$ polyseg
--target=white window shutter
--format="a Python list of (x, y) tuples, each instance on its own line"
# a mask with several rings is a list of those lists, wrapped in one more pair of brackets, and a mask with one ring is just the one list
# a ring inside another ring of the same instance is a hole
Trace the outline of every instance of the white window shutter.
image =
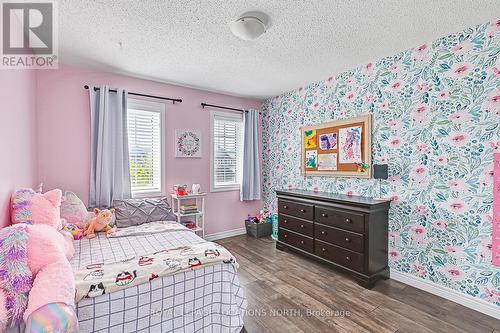
[(137, 194), (158, 193), (162, 192), (162, 181), (163, 177), (162, 172), (162, 113), (149, 110), (143, 110), (136, 108), (128, 108), (128, 131), (129, 151), (131, 180), (132, 194)]
[(213, 115), (212, 141), (213, 139), (212, 160), (212, 182), (214, 189), (235, 188), (239, 187), (241, 182), (242, 170), (242, 144), (243, 138), (242, 133), (243, 129), (242, 122), (242, 118), (229, 115), (225, 115), (218, 113)]

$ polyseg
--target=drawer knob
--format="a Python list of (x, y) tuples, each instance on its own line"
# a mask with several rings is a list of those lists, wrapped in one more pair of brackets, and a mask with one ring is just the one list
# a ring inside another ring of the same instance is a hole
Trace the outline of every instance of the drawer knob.
[(288, 206), (286, 205), (283, 206), (284, 209), (288, 209)]
[(322, 213), (321, 216), (325, 218), (328, 216), (326, 213)]
[(284, 221), (283, 219), (283, 223), (285, 223), (285, 224), (289, 222), (285, 219)]
[(346, 223), (351, 223), (351, 219), (347, 218), (345, 220)]
[(325, 235), (328, 233), (325, 231), (321, 231), (321, 235)]
[(326, 248), (322, 248), (322, 252), (326, 252), (328, 250)]
[(351, 242), (351, 239), (347, 237), (345, 239), (346, 242)]
[(302, 224), (300, 226), (300, 228), (304, 229), (302, 228), (306, 227)]
[(346, 260), (349, 261), (351, 261), (351, 257), (350, 256), (346, 256)]
[(305, 242), (302, 240), (301, 239), (300, 244), (304, 245)]
[(307, 211), (304, 209), (300, 209), (301, 212), (304, 213)]
[(289, 236), (286, 234), (285, 233), (284, 238), (287, 238)]

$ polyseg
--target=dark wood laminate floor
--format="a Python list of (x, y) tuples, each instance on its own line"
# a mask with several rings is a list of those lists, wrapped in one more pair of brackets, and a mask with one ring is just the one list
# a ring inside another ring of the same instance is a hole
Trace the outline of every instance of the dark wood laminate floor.
[(500, 333), (500, 321), (455, 303), (393, 280), (380, 281), (373, 290), (364, 289), (349, 278), (329, 268), (294, 253), (276, 250), (274, 242), (270, 238), (256, 239), (245, 235), (218, 240), (236, 256), (240, 266), (238, 273), (240, 281), (245, 290), (248, 301), (248, 309), (243, 332), (253, 333), (276, 332), (415, 332), (449, 332)]

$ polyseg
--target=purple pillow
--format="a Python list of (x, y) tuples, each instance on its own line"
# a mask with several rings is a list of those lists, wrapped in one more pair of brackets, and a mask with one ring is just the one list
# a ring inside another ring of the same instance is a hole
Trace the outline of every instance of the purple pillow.
[(176, 217), (172, 212), (171, 208), (166, 199), (148, 199), (117, 199), (113, 200), (113, 207), (115, 208), (116, 224), (117, 228), (122, 228), (139, 225), (145, 223), (159, 221), (175, 221)]
[(61, 218), (65, 219), (68, 224), (73, 224), (82, 229), (87, 220), (94, 215), (90, 212), (88, 212), (86, 207), (80, 198), (74, 193), (70, 191), (66, 191), (61, 204)]

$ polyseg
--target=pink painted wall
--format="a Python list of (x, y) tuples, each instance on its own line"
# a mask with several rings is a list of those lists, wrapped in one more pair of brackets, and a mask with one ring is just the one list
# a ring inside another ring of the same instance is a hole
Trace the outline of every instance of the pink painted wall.
[(0, 197), (0, 228), (10, 224), (9, 207), (11, 193), (17, 188), (35, 186), (37, 181), (36, 127), (35, 99), (36, 79), (36, 73), (32, 70), (0, 70)]
[[(88, 199), (90, 155), (90, 117), (88, 92), (82, 87), (86, 84), (108, 84), (114, 87), (122, 87), (134, 92), (163, 96), (183, 98), (183, 102), (179, 104), (166, 103), (166, 187), (169, 191), (175, 183), (199, 183), (206, 192), (210, 187), (210, 154), (209, 111), (201, 109), (200, 103), (204, 102), (242, 108), (261, 108), (261, 101), (240, 98), (119, 75), (80, 69), (75, 67), (64, 66), (57, 70), (38, 71), (37, 80), (37, 104), (38, 124), (39, 176), (46, 190), (53, 188), (67, 189), (76, 192), (86, 203)], [(209, 193), (206, 210), (206, 235), (243, 227), (243, 221), (247, 214), (261, 209), (261, 202), (240, 203), (238, 191)], [(203, 155), (202, 159), (179, 159), (174, 157), (174, 132), (175, 128), (198, 129), (202, 132)]]

